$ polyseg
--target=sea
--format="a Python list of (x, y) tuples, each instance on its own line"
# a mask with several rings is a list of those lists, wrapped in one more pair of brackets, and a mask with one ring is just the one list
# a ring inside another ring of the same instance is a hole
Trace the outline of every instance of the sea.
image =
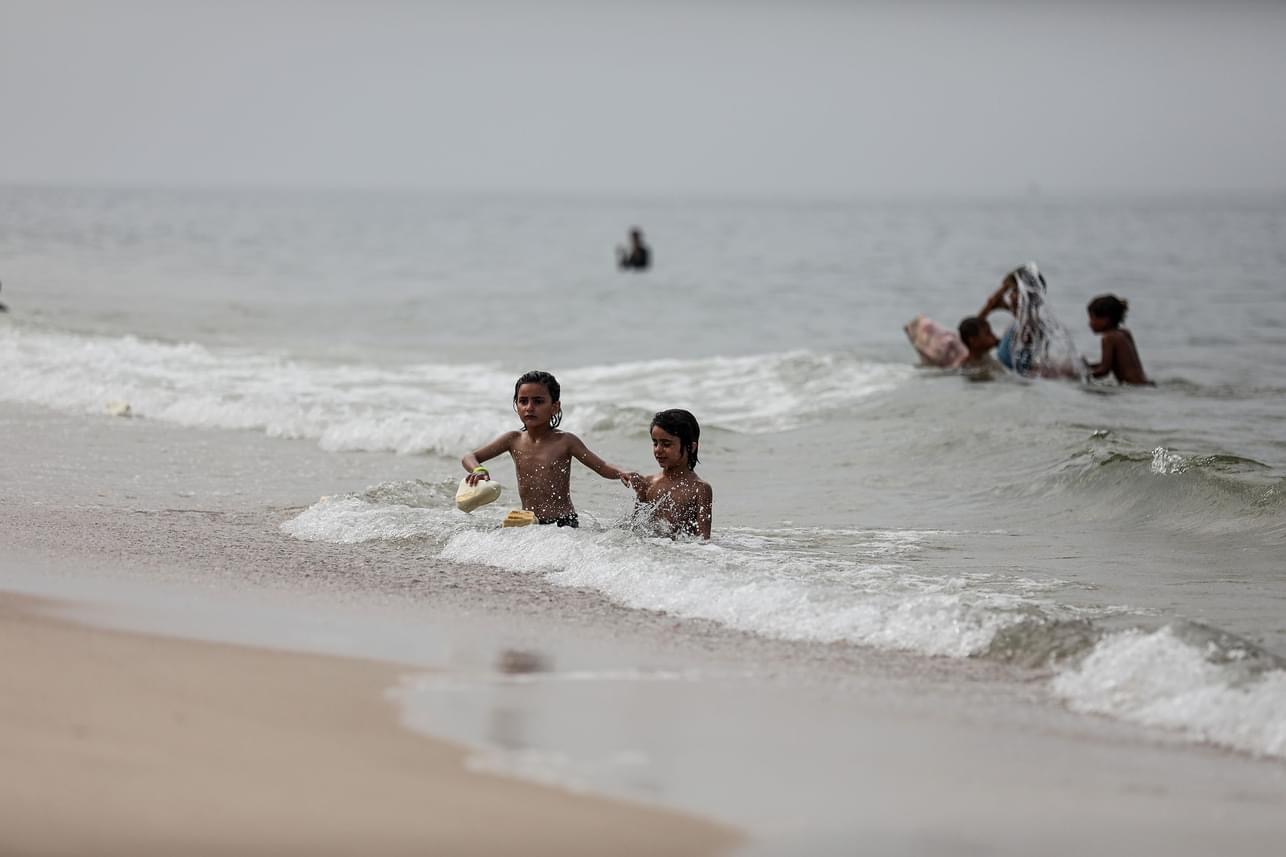
[[(1280, 194), (975, 198), (690, 198), (406, 191), (176, 190), (5, 187), (0, 194), (0, 401), (92, 430), (107, 423), (256, 441), (258, 477), (290, 483), (298, 449), (349, 461), (394, 459), (404, 474), (296, 497), (284, 511), (245, 492), (240, 510), (269, 517), (286, 544), (378, 558), (379, 572), (350, 581), (357, 590), (412, 569), (490, 569), (479, 582), (566, 592), (569, 614), (589, 596), (625, 612), (665, 617), (677, 639), (714, 627), (825, 659), (847, 650), (940, 671), (945, 662), (1019, 675), (1066, 712), (1133, 724), (1159, 737), (1286, 761), (1286, 198)], [(648, 427), (655, 410), (686, 407), (701, 421), (699, 474), (714, 487), (713, 539), (668, 541), (631, 528), (629, 491), (575, 464), (572, 483), (581, 529), (498, 527), (517, 497), (508, 461), (491, 465), (506, 492), (498, 503), (466, 516), (452, 504), (462, 454), (519, 425), (511, 408), (515, 378), (532, 368), (553, 372), (562, 384), (563, 426), (613, 465), (652, 472)], [(1092, 359), (1100, 345), (1086, 323), (1086, 302), (1109, 291), (1130, 301), (1129, 326), (1154, 387), (964, 375), (920, 366), (901, 327), (920, 312), (951, 326), (975, 311), (1011, 268), (1031, 260), (1048, 278), (1050, 308)], [(617, 271), (613, 252), (637, 225), (654, 251), (651, 271)]]

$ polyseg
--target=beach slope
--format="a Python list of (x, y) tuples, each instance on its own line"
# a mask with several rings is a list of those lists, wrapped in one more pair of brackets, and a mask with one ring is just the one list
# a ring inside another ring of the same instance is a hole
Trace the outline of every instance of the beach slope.
[(384, 694), (399, 678), (395, 665), (191, 641), (85, 627), (41, 612), (44, 601), (0, 593), (0, 770), (0, 853), (8, 855), (441, 854), (466, 855), (715, 854), (729, 852), (739, 839), (732, 830), (688, 817), (467, 771), (462, 749), (400, 729), (395, 707)]

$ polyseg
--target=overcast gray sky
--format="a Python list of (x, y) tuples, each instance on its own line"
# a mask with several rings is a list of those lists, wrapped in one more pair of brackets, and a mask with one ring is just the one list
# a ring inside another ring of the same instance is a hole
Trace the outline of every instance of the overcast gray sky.
[(1286, 188), (1286, 3), (1130, 4), (1091, 3), (659, 2), (182, 2), (0, 1), (0, 183), (53, 183), (293, 185), (678, 193), (1009, 193), (1037, 186), (1054, 192)]

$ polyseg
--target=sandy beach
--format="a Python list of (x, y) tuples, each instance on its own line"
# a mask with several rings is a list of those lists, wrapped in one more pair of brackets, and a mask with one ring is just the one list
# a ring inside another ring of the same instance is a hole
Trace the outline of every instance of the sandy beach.
[(393, 665), (297, 654), (94, 629), (42, 614), (48, 603), (7, 594), (0, 597), (0, 685), (6, 689), (0, 700), (0, 854), (17, 855), (425, 854), (725, 854), (739, 839), (732, 830), (713, 823), (467, 771), (462, 749), (402, 729), (384, 691), (397, 682), (399, 669)]

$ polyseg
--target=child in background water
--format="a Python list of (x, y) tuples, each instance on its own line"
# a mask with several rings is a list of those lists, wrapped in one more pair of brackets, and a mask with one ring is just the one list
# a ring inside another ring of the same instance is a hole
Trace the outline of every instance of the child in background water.
[(604, 478), (619, 479), (628, 484), (637, 474), (624, 472), (600, 459), (576, 436), (558, 429), (561, 419), (560, 385), (551, 373), (534, 370), (523, 375), (516, 381), (513, 406), (523, 423), (522, 430), (506, 432), (488, 444), (464, 455), (460, 462), (469, 474), (467, 480), (470, 486), (491, 478), (482, 463), (506, 452), (513, 458), (522, 508), (535, 514), (538, 523), (570, 527), (579, 527), (578, 516), (570, 498), (570, 464), (573, 457)]
[(1004, 373), (1005, 367), (991, 352), (999, 343), (988, 321), (978, 317), (969, 317), (962, 320), (958, 328), (958, 333), (968, 352), (956, 365), (966, 371)]
[(1088, 304), (1089, 328), (1102, 336), (1102, 350), (1100, 362), (1092, 364), (1087, 363), (1090, 374), (1096, 379), (1111, 373), (1120, 384), (1142, 385), (1151, 383), (1144, 372), (1131, 332), (1121, 326), (1128, 309), (1128, 303), (1111, 294), (1096, 297)]
[(624, 475), (621, 480), (634, 489), (639, 507), (648, 507), (654, 521), (662, 526), (672, 536), (684, 534), (710, 539), (712, 519), (712, 487), (695, 475), (694, 469), (698, 461), (699, 423), (690, 412), (679, 408), (656, 413), (650, 427), (654, 457), (662, 469), (660, 473), (646, 478), (637, 473)]

